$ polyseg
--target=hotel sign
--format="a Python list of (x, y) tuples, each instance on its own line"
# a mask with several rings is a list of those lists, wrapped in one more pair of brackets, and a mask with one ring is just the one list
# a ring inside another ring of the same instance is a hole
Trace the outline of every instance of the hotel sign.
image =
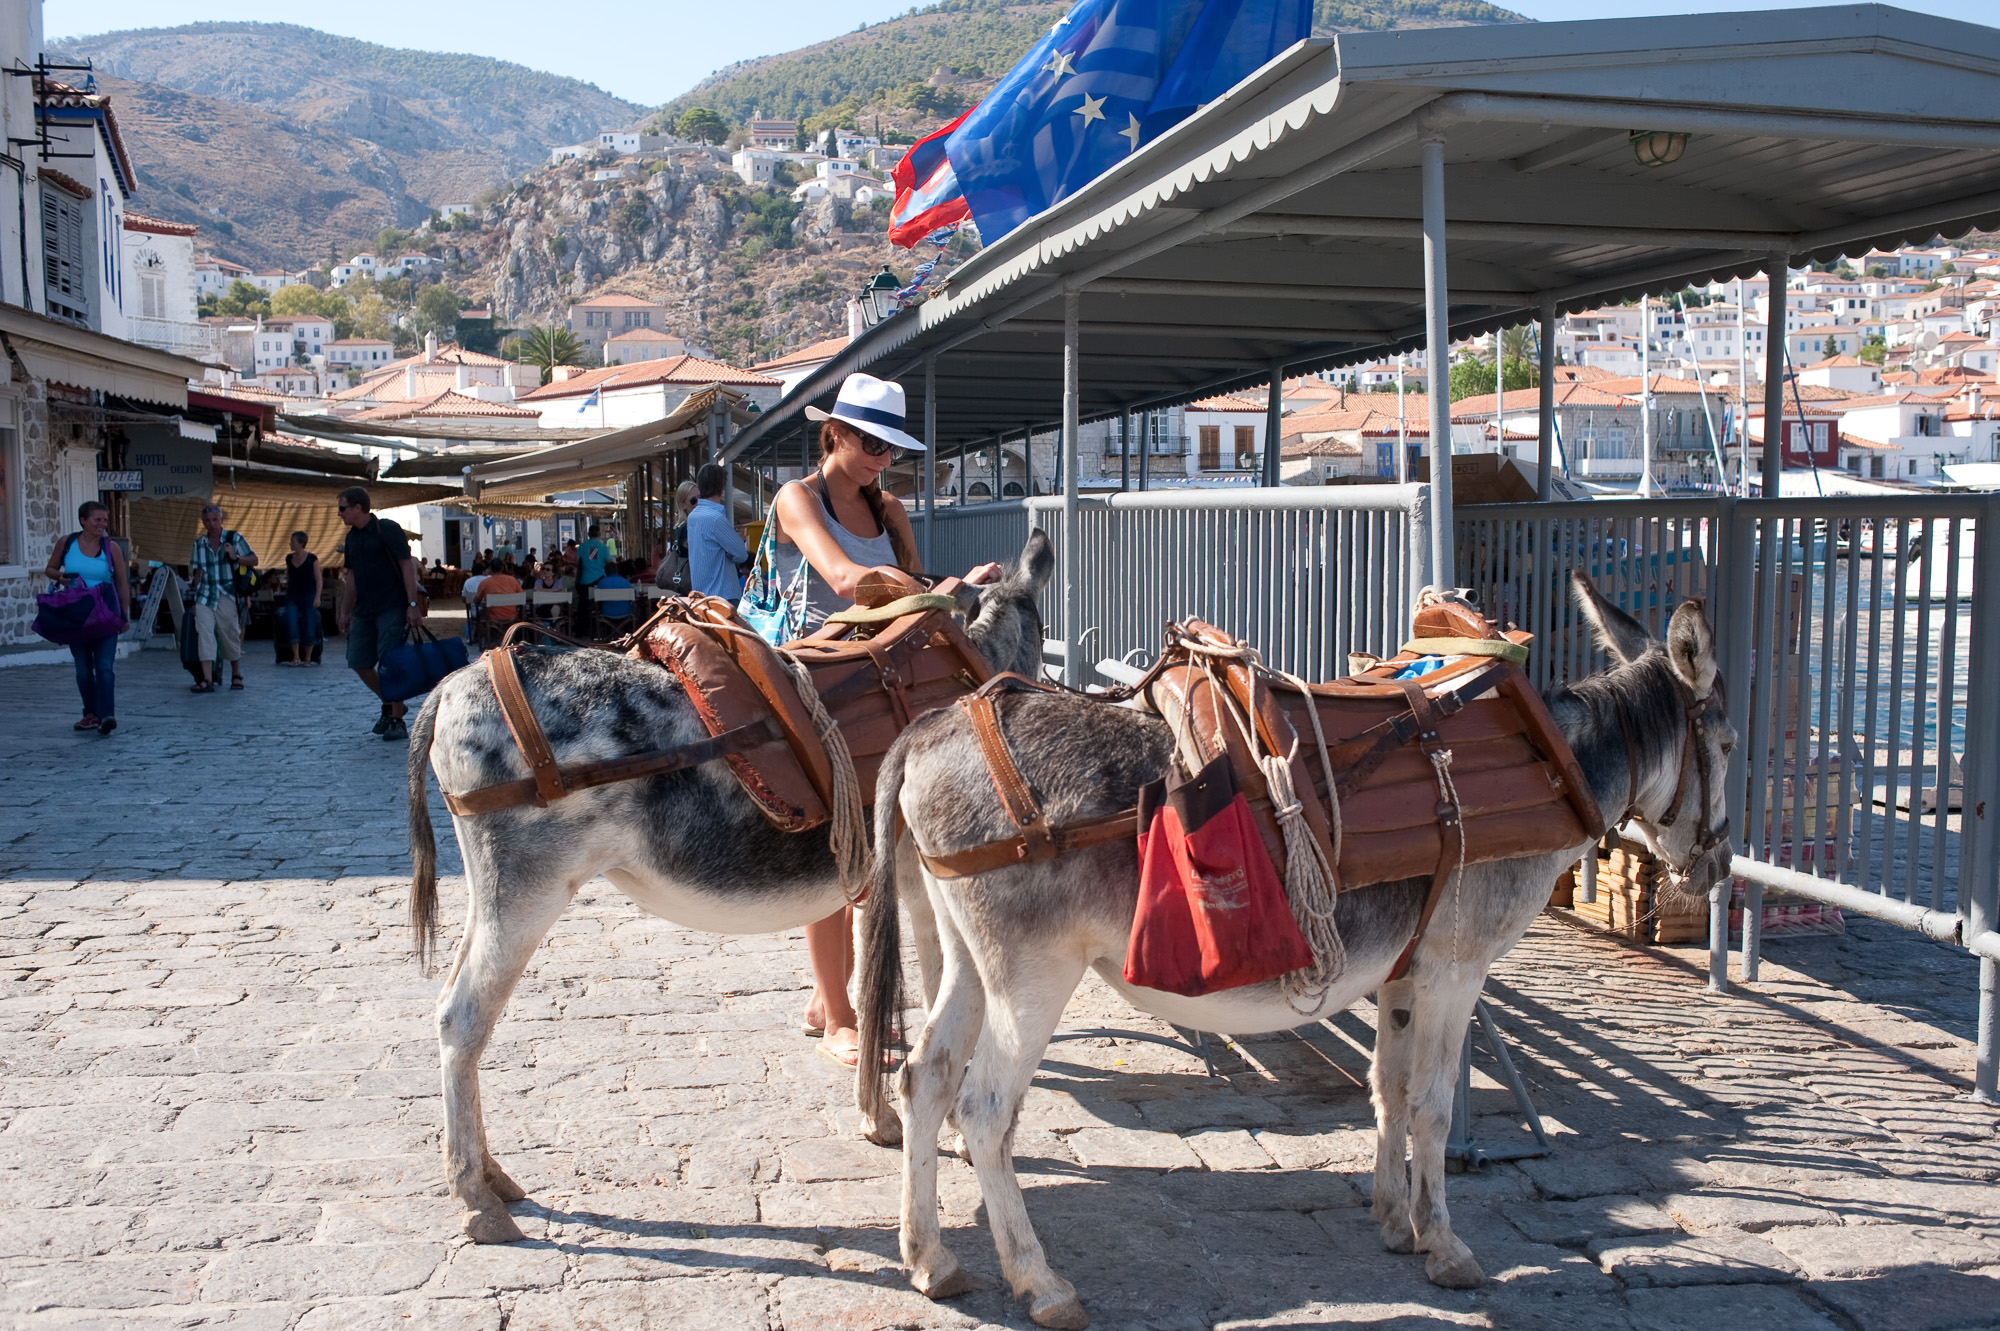
[(143, 472), (139, 470), (100, 470), (97, 474), (97, 487), (100, 492), (134, 492), (143, 490)]
[(140, 484), (135, 488), (139, 497), (151, 499), (200, 498), (206, 500), (212, 495), (211, 442), (181, 438), (176, 431), (148, 429), (134, 434), (128, 456), (138, 469)]

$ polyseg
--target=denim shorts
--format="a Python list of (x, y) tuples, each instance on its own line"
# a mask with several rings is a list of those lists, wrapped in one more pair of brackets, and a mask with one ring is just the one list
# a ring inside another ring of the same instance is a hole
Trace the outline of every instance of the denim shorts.
[(346, 663), (356, 671), (375, 669), (381, 657), (407, 641), (407, 614), (405, 609), (397, 608), (373, 614), (355, 613), (351, 619), (345, 649)]

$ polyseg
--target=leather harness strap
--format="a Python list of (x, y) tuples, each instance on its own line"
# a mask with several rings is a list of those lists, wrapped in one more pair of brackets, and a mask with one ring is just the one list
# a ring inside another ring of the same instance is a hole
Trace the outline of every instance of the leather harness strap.
[[(992, 781), (1011, 822), (1019, 831), (1018, 860), (1031, 863), (1042, 863), (1057, 856), (1057, 846), (1046, 818), (1013, 760), (1001, 727), (994, 695), (1012, 683), (1003, 674), (957, 703), (968, 717)], [(997, 681), (1001, 689), (992, 688)]]
[[(967, 877), (1026, 862), (1037, 862), (1026, 856), (1024, 840), (1018, 838), (982, 844), (964, 851), (935, 856), (919, 853), (920, 860), (935, 878), (948, 879)], [(1052, 857), (1112, 842), (1134, 838), (1138, 831), (1138, 809), (1130, 808), (1115, 814), (1065, 825), (1051, 831)]]
[[(1434, 813), (1441, 830), (1439, 861), (1434, 870), (1413, 936), (1399, 956), (1388, 977), (1390, 983), (1403, 977), (1441, 900), (1447, 881), (1463, 871), (1466, 837), (1462, 808), (1447, 793), (1448, 751), (1443, 749), (1439, 730), (1445, 714), (1423, 688), (1420, 678), (1392, 680), (1403, 691), (1418, 726), (1417, 740), (1423, 750), (1439, 767), (1440, 797)], [(1466, 690), (1453, 694), (1455, 700), (1476, 692)]]
[[(696, 767), (713, 760), (776, 740), (778, 735), (768, 719), (729, 730), (711, 738), (668, 749), (591, 762), (561, 769), (564, 787), (567, 793)], [(444, 792), (444, 802), (452, 814), (466, 816), (483, 814), (521, 805), (546, 806), (532, 777), (480, 788), (461, 795)]]
[(522, 755), (528, 763), (538, 805), (544, 805), (567, 794), (562, 771), (527, 701), (515, 663), (516, 646), (510, 645), (486, 654), (490, 680), (504, 719)]

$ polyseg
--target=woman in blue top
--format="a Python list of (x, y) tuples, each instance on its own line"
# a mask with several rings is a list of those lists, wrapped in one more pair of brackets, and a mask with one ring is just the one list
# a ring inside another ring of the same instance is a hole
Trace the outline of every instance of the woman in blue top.
[[(115, 588), (125, 623), (129, 624), (133, 615), (125, 559), (119, 546), (108, 538), (109, 509), (103, 502), (92, 500), (84, 502), (78, 510), (80, 530), (65, 537), (52, 552), (44, 571), (52, 581), (65, 585), (101, 586), (109, 583)], [(94, 729), (107, 737), (116, 727), (113, 671), (119, 634), (115, 632), (97, 640), (71, 646), (83, 714), (73, 729), (80, 731)]]

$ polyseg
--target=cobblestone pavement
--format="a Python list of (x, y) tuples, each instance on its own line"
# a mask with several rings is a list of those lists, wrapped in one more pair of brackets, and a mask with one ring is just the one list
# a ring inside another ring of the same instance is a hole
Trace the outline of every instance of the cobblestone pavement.
[[(69, 734), (75, 699), (62, 667), (0, 669), (0, 959), (0, 1323), (14, 1327), (850, 1329), (1028, 1325), (1002, 1286), (969, 1169), (950, 1159), (941, 1173), (948, 1239), (983, 1282), (972, 1294), (935, 1306), (907, 1289), (896, 1260), (897, 1156), (858, 1141), (846, 1084), (794, 1029), (808, 982), (799, 938), (703, 936), (639, 914), (604, 883), (588, 888), (539, 953), (486, 1060), (485, 1101), (494, 1152), (533, 1195), (516, 1209), (532, 1241), (498, 1249), (466, 1245), (441, 1187), (432, 980), (407, 959), (400, 798), (402, 747), (367, 735), (373, 712), (344, 670), (273, 670), (253, 647), (249, 692), (193, 698), (167, 652), (119, 663), (123, 730), (110, 740)], [(1364, 1083), (1369, 1013), (1224, 1049), (1213, 1080), (1189, 1053), (1121, 1039), (1085, 1037), (1053, 1046), (1015, 1137), (1032, 1215), (1101, 1329), (1339, 1325), (1624, 1328), (1948, 1328), (2000, 1325), (2000, 1147), (1994, 1112), (1967, 1103), (1966, 962), (1947, 951), (1865, 923), (1847, 938), (1776, 943), (1762, 984), (1723, 1001), (1706, 997), (1696, 953), (1627, 949), (1551, 916), (1498, 969), (1488, 991), (1556, 1138), (1553, 1154), (1451, 1179), (1454, 1222), (1494, 1279), (1474, 1293), (1430, 1287), (1416, 1258), (1385, 1254), (1364, 1211), (1373, 1138)], [(1164, 1033), (1093, 983), (1076, 998), (1067, 1025)], [(1482, 1054), (1473, 1097), (1481, 1143), (1521, 1137)]]

